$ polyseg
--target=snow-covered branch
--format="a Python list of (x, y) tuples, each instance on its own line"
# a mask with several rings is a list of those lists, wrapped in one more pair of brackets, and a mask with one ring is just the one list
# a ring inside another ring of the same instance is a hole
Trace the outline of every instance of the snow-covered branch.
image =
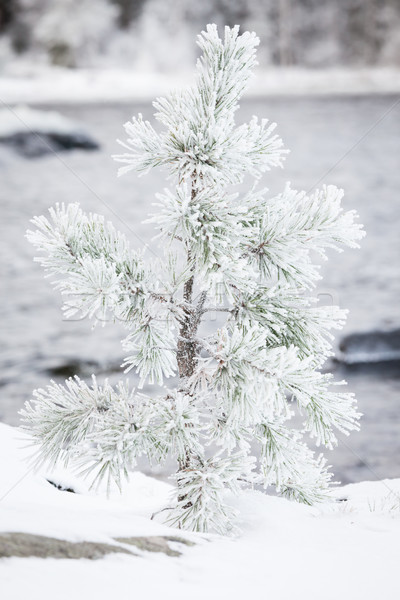
[(248, 250), (249, 257), (258, 267), (263, 277), (268, 280), (279, 276), (293, 285), (311, 288), (320, 277), (318, 267), (312, 263), (310, 253), (313, 251), (326, 260), (325, 248), (332, 248), (342, 252), (342, 247), (359, 248), (358, 242), (364, 235), (361, 225), (355, 222), (356, 216), (355, 211), (343, 212), (341, 205), (343, 191), (333, 186), (325, 186), (310, 196), (302, 192), (297, 192), (288, 185), (281, 195), (264, 204), (264, 212), (260, 215), (255, 230), (255, 236)]
[(105, 478), (109, 487), (114, 480), (121, 487), (121, 474), (127, 475), (129, 469), (135, 466), (137, 457), (154, 449), (155, 435), (149, 425), (154, 409), (150, 400), (141, 394), (137, 394), (124, 383), (119, 383), (116, 388), (112, 388), (107, 381), (100, 387), (93, 375), (92, 386), (88, 385), (77, 377), (67, 380), (64, 386), (52, 382), (46, 389), (39, 389), (34, 392), (32, 400), (21, 413), (35, 443), (39, 445), (35, 459), (36, 464), (47, 462), (53, 465), (60, 461), (67, 465), (70, 461), (82, 472), (90, 475), (95, 486)]

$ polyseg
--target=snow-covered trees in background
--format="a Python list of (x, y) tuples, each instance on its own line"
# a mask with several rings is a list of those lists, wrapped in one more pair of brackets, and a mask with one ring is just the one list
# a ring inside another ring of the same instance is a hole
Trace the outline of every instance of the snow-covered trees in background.
[(20, 14), (20, 26), (26, 33), (29, 39), (24, 43), (30, 45), (33, 50), (48, 57), (50, 63), (67, 67), (75, 67), (79, 65), (87, 65), (100, 60), (103, 54), (116, 30), (118, 11), (117, 7), (107, 0), (19, 0)]
[[(102, 321), (108, 316), (125, 322), (128, 334), (123, 342), (126, 371), (135, 370), (140, 378), (139, 389), (148, 382), (155, 391), (146, 395), (121, 382), (116, 388), (93, 381), (91, 386), (77, 378), (36, 391), (23, 414), (38, 449), (39, 460), (74, 462), (96, 482), (104, 478), (117, 481), (132, 468), (141, 454), (158, 463), (171, 456), (177, 460), (176, 497), (169, 511), (169, 522), (189, 529), (226, 531), (232, 524), (233, 511), (224, 502), (225, 492), (251, 484), (274, 485), (282, 495), (310, 504), (325, 498), (331, 477), (321, 456), (316, 457), (306, 444), (305, 433), (329, 449), (337, 443), (336, 431), (346, 433), (358, 427), (353, 395), (332, 386), (332, 376), (319, 370), (331, 353), (332, 330), (342, 327), (346, 312), (334, 306), (320, 307), (310, 294), (320, 276), (314, 257), (325, 257), (328, 248), (357, 247), (363, 232), (353, 213), (341, 209), (342, 191), (331, 185), (307, 195), (288, 186), (275, 198), (255, 184), (264, 172), (281, 165), (286, 152), (273, 124), (255, 117), (250, 122), (236, 127), (235, 114), (256, 62), (257, 37), (251, 33), (238, 34), (238, 28), (226, 28), (223, 40), (214, 24), (201, 34), (198, 42), (202, 52), (193, 86), (155, 101), (156, 117), (164, 128), (160, 134), (141, 115), (126, 124), (125, 152), (115, 157), (121, 164), (120, 173), (145, 173), (158, 166), (166, 168), (172, 186), (158, 196), (157, 211), (149, 218), (159, 231), (165, 261), (145, 262), (143, 255), (132, 250), (127, 239), (99, 215), (85, 214), (77, 204), (55, 206), (48, 217), (35, 217), (36, 231), (28, 232), (28, 238), (43, 255), (38, 259), (64, 296), (66, 317), (78, 314)], [(204, 333), (204, 324), (213, 313), (222, 317), (211, 336)], [(303, 416), (303, 430), (292, 428), (291, 419), (296, 410)], [(234, 193), (233, 185), (242, 183), (250, 177), (248, 192)], [(164, 382), (172, 376), (172, 385), (167, 389)]]
[(33, 58), (47, 58), (51, 62), (68, 66), (116, 66), (127, 65), (136, 69), (163, 70), (182, 70), (190, 66), (195, 55), (191, 41), (194, 34), (208, 22), (232, 26), (237, 23), (249, 29), (257, 28), (262, 44), (259, 59), (261, 65), (294, 65), (310, 67), (379, 65), (398, 65), (400, 58), (400, 3), (396, 0), (384, 0), (377, 2), (362, 0), (251, 0), (176, 0), (169, 2), (161, 0), (0, 0), (0, 33), (4, 39), (11, 39), (15, 49), (29, 52)]

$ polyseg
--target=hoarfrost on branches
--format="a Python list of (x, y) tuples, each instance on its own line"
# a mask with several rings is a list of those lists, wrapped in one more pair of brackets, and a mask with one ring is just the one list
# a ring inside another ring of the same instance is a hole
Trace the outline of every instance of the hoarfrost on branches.
[[(343, 192), (330, 184), (308, 196), (287, 186), (279, 196), (271, 197), (255, 183), (266, 170), (282, 165), (286, 152), (273, 124), (255, 119), (238, 127), (235, 123), (235, 111), (256, 64), (257, 37), (252, 33), (239, 34), (238, 27), (226, 28), (223, 40), (214, 24), (198, 37), (202, 55), (197, 64), (197, 77), (192, 87), (155, 101), (156, 117), (165, 128), (159, 134), (141, 115), (126, 124), (125, 152), (115, 157), (122, 165), (120, 175), (132, 170), (143, 173), (161, 165), (166, 171), (172, 186), (157, 196), (157, 210), (149, 219), (158, 229), (166, 257), (165, 264), (147, 263), (141, 254), (130, 249), (129, 242), (99, 215), (87, 215), (75, 204), (50, 208), (50, 218), (35, 217), (36, 231), (28, 231), (28, 238), (42, 254), (39, 260), (65, 298), (65, 315), (81, 314), (104, 322), (106, 316), (123, 321), (129, 333), (123, 342), (126, 370), (135, 369), (140, 376), (139, 389), (146, 383), (155, 384), (152, 396), (128, 388), (126, 384), (99, 386), (94, 378), (91, 388), (77, 378), (37, 391), (22, 413), (38, 448), (38, 460), (73, 460), (96, 483), (105, 477), (121, 486), (121, 474), (127, 474), (141, 454), (158, 463), (170, 455), (177, 459), (176, 498), (168, 513), (170, 523), (192, 530), (225, 532), (232, 528), (234, 515), (224, 500), (225, 493), (253, 484), (272, 485), (289, 498), (310, 504), (327, 498), (331, 476), (322, 455), (317, 456), (306, 446), (305, 433), (329, 449), (337, 443), (336, 430), (346, 434), (359, 427), (353, 394), (331, 390), (332, 375), (320, 373), (320, 367), (331, 354), (332, 330), (342, 328), (347, 312), (336, 307), (318, 307), (311, 293), (320, 275), (314, 257), (326, 257), (326, 249), (356, 248), (364, 234), (353, 210), (345, 213), (341, 207)], [(226, 320), (212, 335), (202, 335), (200, 325), (215, 311)], [(232, 184), (242, 183), (246, 174), (256, 180), (246, 194), (232, 192)], [(304, 416), (303, 430), (292, 428), (290, 421), (296, 409)], [(176, 386), (159, 389), (168, 377), (175, 377)]]

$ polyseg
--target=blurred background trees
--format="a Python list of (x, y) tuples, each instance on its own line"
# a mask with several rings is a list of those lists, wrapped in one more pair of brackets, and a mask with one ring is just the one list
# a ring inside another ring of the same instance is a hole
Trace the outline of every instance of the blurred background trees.
[(192, 39), (200, 29), (210, 22), (229, 26), (239, 23), (243, 29), (255, 29), (261, 39), (260, 58), (261, 65), (300, 66), (315, 68), (334, 66), (372, 66), (400, 64), (400, 0), (201, 0), (176, 0), (169, 2), (162, 0), (0, 0), (0, 25), (1, 49), (7, 44), (11, 54), (28, 55), (42, 61), (67, 67), (128, 64), (136, 68), (159, 70), (172, 70), (189, 66), (194, 58)]

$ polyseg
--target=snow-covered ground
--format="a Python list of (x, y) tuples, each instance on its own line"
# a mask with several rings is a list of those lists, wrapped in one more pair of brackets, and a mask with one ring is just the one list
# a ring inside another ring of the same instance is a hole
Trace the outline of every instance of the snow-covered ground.
[[(190, 83), (193, 76), (192, 72), (163, 73), (159, 72), (132, 71), (128, 69), (76, 69), (72, 70), (28, 63), (12, 63), (9, 68), (3, 68), (0, 77), (0, 100), (4, 103), (46, 103), (50, 102), (81, 103), (144, 100), (149, 100), (158, 95), (165, 94), (173, 88), (179, 88)], [(395, 94), (400, 92), (400, 68), (372, 68), (349, 69), (341, 68), (324, 69), (282, 68), (258, 69), (246, 96), (251, 97), (305, 95), (318, 95)]]
[(140, 555), (112, 554), (102, 559), (5, 558), (0, 560), (1, 597), (7, 600), (87, 599), (134, 598), (175, 598), (261, 598), (268, 597), (277, 600), (322, 598), (326, 600), (373, 600), (399, 597), (398, 561), (400, 548), (400, 479), (355, 484), (336, 489), (334, 495), (347, 500), (317, 507), (308, 507), (250, 490), (230, 500), (240, 511), (241, 534), (234, 538), (188, 534), (171, 529), (150, 519), (151, 514), (167, 503), (171, 486), (139, 473), (135, 473), (121, 496), (89, 493), (83, 483), (65, 471), (51, 474), (51, 479), (57, 483), (73, 487), (79, 494), (60, 491), (46, 481), (47, 472), (31, 473), (26, 462), (27, 452), (19, 430), (0, 424), (0, 532), (25, 532), (66, 540), (114, 543), (114, 537), (178, 535), (195, 542), (195, 546), (178, 545), (182, 556), (172, 557), (157, 553), (134, 551)]

